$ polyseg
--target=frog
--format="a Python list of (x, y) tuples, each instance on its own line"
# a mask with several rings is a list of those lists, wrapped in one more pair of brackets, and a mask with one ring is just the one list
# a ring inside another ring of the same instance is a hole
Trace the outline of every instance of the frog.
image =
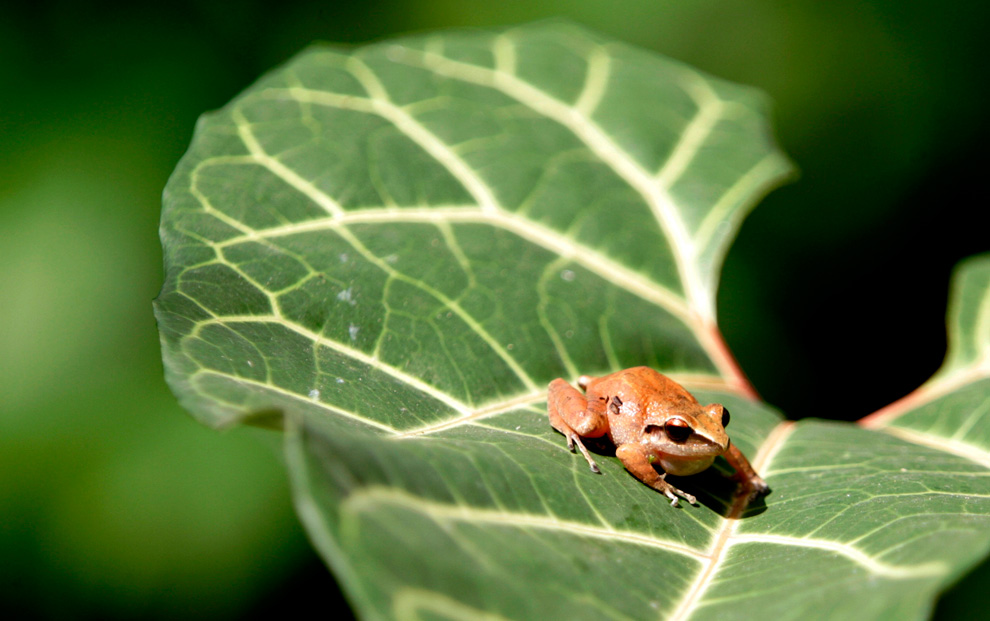
[(583, 393), (562, 378), (554, 379), (548, 386), (548, 416), (552, 427), (564, 435), (570, 452), (578, 448), (594, 473), (601, 471), (582, 440), (606, 436), (616, 447), (615, 454), (627, 471), (641, 482), (662, 493), (677, 507), (679, 497), (697, 506), (697, 498), (666, 481), (666, 475), (683, 476), (696, 474), (708, 468), (718, 456), (723, 456), (734, 470), (739, 493), (754, 498), (769, 492), (769, 488), (740, 450), (730, 440), (725, 429), (730, 420), (729, 410), (719, 403), (703, 405), (680, 384), (650, 367), (641, 366), (622, 370), (598, 377), (583, 375), (576, 381)]

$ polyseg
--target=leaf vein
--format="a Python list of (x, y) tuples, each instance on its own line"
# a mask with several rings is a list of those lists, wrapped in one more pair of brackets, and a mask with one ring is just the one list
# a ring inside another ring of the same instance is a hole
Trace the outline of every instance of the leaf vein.
[(428, 516), (438, 522), (464, 522), (500, 527), (554, 531), (579, 537), (599, 539), (653, 548), (698, 560), (707, 558), (704, 553), (678, 542), (645, 535), (641, 533), (594, 526), (577, 522), (534, 514), (495, 511), (464, 505), (445, 504), (427, 500), (392, 488), (366, 487), (352, 493), (343, 503), (347, 508), (356, 512), (376, 512), (383, 505), (400, 505)]
[(456, 61), (428, 51), (423, 52), (403, 47), (403, 55), (396, 55), (397, 60), (433, 71), (439, 75), (493, 88), (511, 97), (536, 112), (559, 123), (570, 131), (643, 197), (672, 246), (674, 258), (692, 309), (705, 319), (713, 319), (714, 313), (711, 293), (705, 291), (692, 260), (695, 255), (693, 242), (670, 196), (640, 164), (621, 148), (591, 119), (576, 108), (561, 102), (511, 73)]
[[(199, 331), (201, 325), (207, 325), (213, 323), (224, 325), (239, 322), (272, 323), (282, 326), (309, 339), (318, 345), (326, 347), (385, 373), (456, 410), (466, 414), (472, 410), (469, 406), (417, 378), (406, 373), (395, 367), (365, 353), (323, 336), (285, 319), (280, 315), (248, 315), (244, 316), (219, 316), (214, 319), (200, 320), (190, 336)], [(303, 395), (295, 395), (302, 399)]]
[[(202, 368), (190, 374), (190, 380), (195, 382), (197, 377), (211, 375), (228, 379), (236, 383), (257, 387), (312, 405), (333, 413), (390, 433), (397, 433), (395, 428), (332, 405), (303, 396), (295, 392), (287, 390), (276, 385), (238, 376), (212, 369)], [(236, 415), (220, 422), (218, 426), (225, 427), (242, 422), (244, 415)]]
[(914, 565), (895, 565), (883, 562), (851, 545), (835, 541), (764, 534), (737, 534), (732, 537), (731, 546), (749, 543), (765, 543), (823, 550), (838, 554), (859, 565), (873, 574), (889, 578), (904, 579), (942, 575), (948, 572), (948, 567), (945, 563), (936, 561)]
[(339, 218), (316, 219), (295, 224), (252, 231), (216, 244), (221, 247), (242, 242), (322, 230), (338, 230), (347, 224), (364, 223), (396, 224), (403, 223), (435, 223), (439, 222), (487, 224), (506, 230), (574, 262), (607, 281), (631, 293), (664, 309), (691, 328), (696, 329), (697, 319), (686, 306), (684, 300), (668, 289), (568, 237), (546, 228), (533, 221), (505, 212), (490, 214), (475, 207), (455, 207), (445, 208), (371, 208), (349, 213)]

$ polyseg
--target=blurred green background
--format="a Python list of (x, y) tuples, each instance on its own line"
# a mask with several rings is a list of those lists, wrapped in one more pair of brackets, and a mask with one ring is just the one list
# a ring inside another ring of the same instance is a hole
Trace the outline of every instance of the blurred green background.
[[(494, 26), (562, 15), (625, 41), (660, 51), (721, 77), (761, 87), (775, 100), (777, 136), (803, 171), (800, 180), (770, 195), (747, 221), (727, 260), (718, 306), (727, 341), (762, 395), (792, 417), (858, 418), (912, 390), (938, 367), (945, 347), (943, 319), (950, 268), (964, 256), (990, 250), (990, 235), (976, 223), (987, 202), (977, 184), (987, 169), (987, 6), (903, 0), (755, 2), (700, 0), (502, 0), (402, 0), (266, 3), (248, 0), (236, 3), (177, 1), (155, 5), (67, 2), (4, 4), (0, 11), (0, 357), (0, 616), (5, 618), (260, 617), (298, 605), (341, 606), (334, 583), (311, 550), (294, 517), (275, 439), (259, 431), (215, 432), (196, 425), (178, 406), (164, 384), (151, 303), (163, 278), (157, 230), (162, 186), (188, 143), (198, 114), (223, 105), (255, 78), (314, 40), (356, 43), (413, 31), (460, 26)], [(938, 617), (967, 619), (990, 580), (986, 566), (940, 603)]]

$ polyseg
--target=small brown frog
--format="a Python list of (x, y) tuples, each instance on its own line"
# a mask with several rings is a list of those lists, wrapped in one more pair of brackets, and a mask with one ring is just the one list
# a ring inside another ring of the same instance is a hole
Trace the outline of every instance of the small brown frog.
[[(595, 473), (600, 471), (580, 438), (597, 438), (607, 434), (616, 447), (616, 454), (627, 470), (644, 483), (665, 494), (676, 507), (679, 496), (696, 505), (696, 498), (665, 481), (666, 473), (678, 476), (695, 474), (709, 467), (718, 455), (723, 455), (736, 472), (733, 478), (739, 482), (742, 492), (755, 496), (769, 491), (769, 487), (755, 471), (746, 458), (730, 441), (725, 431), (729, 421), (729, 411), (720, 404), (700, 405), (694, 397), (673, 380), (648, 367), (635, 367), (600, 377), (581, 376), (578, 381), (585, 395), (559, 377), (549, 384), (548, 413), (551, 425), (566, 436), (570, 451), (577, 445)], [(662, 467), (664, 474), (658, 473), (654, 466)]]

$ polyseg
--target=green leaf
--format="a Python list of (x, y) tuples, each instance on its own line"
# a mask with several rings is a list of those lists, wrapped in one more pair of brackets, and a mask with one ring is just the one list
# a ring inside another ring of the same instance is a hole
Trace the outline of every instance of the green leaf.
[[(987, 466), (942, 444), (920, 446), (884, 431), (813, 421), (789, 423), (758, 401), (721, 342), (713, 305), (720, 263), (749, 206), (792, 171), (770, 136), (764, 97), (679, 64), (563, 24), (540, 24), (497, 33), (457, 32), (386, 42), (346, 52), (318, 46), (267, 76), (221, 111), (205, 116), (165, 192), (162, 228), (168, 278), (156, 303), (168, 380), (185, 407), (214, 427), (243, 422), (284, 428), (287, 460), (300, 519), (364, 618), (700, 618), (775, 614), (784, 618), (921, 617), (942, 587), (985, 554), (990, 543)], [(774, 488), (771, 496), (746, 508), (717, 468), (678, 483), (704, 504), (675, 510), (664, 497), (629, 476), (603, 443), (596, 476), (547, 423), (545, 386), (553, 378), (606, 373), (643, 363), (683, 381), (702, 402), (722, 402), (733, 412), (732, 438)], [(952, 368), (971, 368), (985, 346), (957, 348)], [(978, 320), (959, 320), (957, 343), (986, 332)]]
[(948, 352), (943, 365), (931, 379), (911, 394), (863, 420), (864, 427), (881, 429), (910, 441), (955, 453), (990, 468), (990, 255), (982, 255), (963, 262), (957, 269), (953, 279), (948, 318)]

